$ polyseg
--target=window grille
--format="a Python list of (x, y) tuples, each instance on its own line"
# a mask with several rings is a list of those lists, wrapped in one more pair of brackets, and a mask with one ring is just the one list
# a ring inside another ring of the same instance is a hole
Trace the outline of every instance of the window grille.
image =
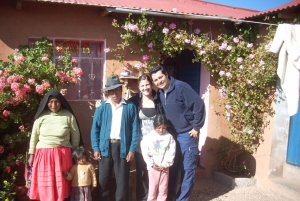
[[(77, 59), (78, 61), (77, 66), (83, 69), (83, 74), (80, 78), (80, 82), (75, 85), (62, 85), (60, 89), (68, 89), (67, 95), (65, 96), (67, 100), (79, 100), (102, 99), (103, 78), (104, 54), (104, 43), (103, 41), (72, 39), (68, 39), (48, 38), (49, 42), (52, 42), (53, 46), (53, 61), (56, 65), (60, 65), (59, 56), (64, 56), (64, 51), (70, 52), (72, 59)], [(40, 38), (28, 38), (28, 44), (30, 47), (34, 47), (34, 42)], [(59, 51), (54, 47), (58, 46), (63, 47), (63, 51)]]

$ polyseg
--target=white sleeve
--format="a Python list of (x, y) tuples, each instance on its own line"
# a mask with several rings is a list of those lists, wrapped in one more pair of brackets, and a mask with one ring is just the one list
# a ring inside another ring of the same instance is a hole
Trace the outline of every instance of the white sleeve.
[(143, 157), (145, 162), (147, 166), (147, 170), (153, 169), (152, 168), (152, 167), (154, 163), (152, 155), (148, 145), (147, 144), (151, 141), (146, 139), (148, 138), (146, 137), (144, 137), (143, 140), (142, 140), (140, 145)]
[(170, 142), (167, 148), (164, 158), (162, 162), (162, 166), (165, 167), (169, 167), (173, 165), (176, 151), (176, 142), (170, 133)]

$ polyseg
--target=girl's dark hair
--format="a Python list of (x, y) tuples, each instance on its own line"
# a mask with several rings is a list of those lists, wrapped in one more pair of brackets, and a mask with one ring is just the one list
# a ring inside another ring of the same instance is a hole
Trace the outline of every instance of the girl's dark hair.
[(82, 156), (85, 156), (87, 159), (87, 154), (84, 148), (85, 147), (80, 146), (76, 148), (72, 153), (72, 157), (74, 161), (78, 161), (76, 160)]
[(149, 82), (152, 86), (152, 81), (150, 77), (151, 76), (149, 76), (145, 74), (144, 74), (140, 76), (138, 80), (138, 84), (139, 83), (143, 80), (145, 80), (149, 81)]
[(161, 125), (163, 124), (167, 126), (168, 126), (168, 121), (166, 117), (163, 115), (159, 114), (155, 116), (153, 123), (154, 128), (156, 128)]

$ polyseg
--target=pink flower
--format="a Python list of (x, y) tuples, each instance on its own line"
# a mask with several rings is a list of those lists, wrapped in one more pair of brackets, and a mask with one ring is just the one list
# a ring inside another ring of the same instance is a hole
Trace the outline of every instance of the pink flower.
[(231, 77), (231, 73), (229, 72), (227, 72), (226, 75), (227, 77)]
[(252, 134), (253, 132), (253, 130), (248, 130), (247, 132), (248, 134)]
[(206, 53), (203, 49), (201, 52), (200, 50), (200, 55), (202, 55)]
[(42, 94), (44, 91), (45, 90), (43, 85), (36, 85), (36, 88), (35, 89), (37, 93)]
[(245, 102), (245, 106), (249, 106), (249, 103)]
[(219, 74), (221, 76), (223, 76), (225, 73), (225, 71), (220, 71)]
[(232, 108), (231, 107), (231, 105), (230, 104), (226, 104), (225, 108), (228, 109)]
[(20, 127), (19, 125), (19, 128), (21, 132), (25, 132), (25, 128), (22, 124)]
[(247, 163), (244, 161), (243, 160), (242, 165), (245, 165)]
[(110, 48), (105, 48), (104, 51), (106, 53), (108, 53), (110, 50)]
[(220, 93), (221, 98), (225, 98), (226, 97), (226, 93), (225, 92), (221, 92), (223, 93)]
[(0, 76), (2, 76), (3, 72), (3, 70), (0, 70)]
[(35, 79), (31, 78), (29, 78), (28, 81), (29, 84), (34, 84), (35, 83)]
[(229, 46), (225, 49), (229, 51), (232, 49), (232, 46)]
[(238, 37), (234, 37), (236, 38), (233, 38), (234, 43), (238, 43), (239, 42), (239, 38)]
[(20, 88), (20, 84), (16, 82), (13, 82), (11, 85), (11, 90), (16, 91), (18, 91)]
[(267, 44), (265, 47), (265, 50), (269, 50), (271, 46), (271, 44)]
[(147, 33), (148, 32), (152, 30), (152, 26), (151, 28), (150, 26), (146, 28)]
[(244, 60), (240, 57), (238, 57), (237, 59), (237, 63), (238, 61), (239, 63), (243, 61)]
[(252, 59), (256, 56), (254, 54), (250, 54), (249, 57), (251, 59)]
[(261, 59), (259, 66), (260, 64), (260, 66), (265, 64), (266, 63), (262, 60)]
[(219, 46), (219, 50), (222, 50), (227, 48), (227, 43), (223, 43), (221, 44), (223, 45)]
[(4, 151), (4, 146), (0, 145), (0, 153), (1, 155)]
[(56, 46), (56, 50), (58, 51), (62, 51), (60, 50), (64, 49), (60, 46)]
[(74, 67), (73, 70), (74, 74), (78, 76), (82, 76), (83, 74), (83, 73), (82, 69), (78, 67)]
[(190, 40), (189, 39), (185, 39), (185, 43), (190, 43)]
[(198, 28), (194, 30), (195, 35), (196, 34), (198, 34), (202, 31)]
[(15, 163), (18, 167), (20, 165), (20, 161), (17, 159), (15, 162)]
[(78, 82), (78, 78), (72, 78), (72, 83), (73, 81), (76, 85)]
[(60, 92), (63, 96), (66, 96), (67, 94), (67, 89), (61, 89)]
[(50, 58), (43, 56), (45, 57), (42, 57), (41, 61), (48, 61), (49, 59)]
[(6, 170), (9, 174), (11, 171), (11, 167), (10, 166), (6, 166)]
[(176, 24), (175, 23), (171, 23), (169, 26), (170, 29), (176, 29)]
[(71, 61), (73, 63), (78, 63), (78, 59), (73, 58)]
[(165, 27), (163, 29), (163, 33), (166, 34), (170, 33), (169, 32), (169, 29)]
[(16, 48), (15, 47), (14, 52), (19, 52), (19, 50), (20, 49)]
[(42, 83), (43, 87), (46, 88), (51, 88), (51, 85), (49, 81), (50, 80), (44, 79), (43, 78)]
[(144, 35), (144, 31), (138, 31), (138, 33), (141, 37), (142, 36)]
[(135, 64), (135, 68), (140, 69), (142, 68), (142, 65), (140, 64)]
[(148, 48), (153, 48), (153, 43), (152, 42), (148, 44)]
[(147, 55), (143, 55), (142, 59), (143, 61), (147, 61), (149, 58), (149, 56)]
[(253, 43), (249, 43), (247, 46), (248, 48), (252, 48), (253, 47)]
[(163, 24), (162, 20), (161, 22), (160, 20), (158, 23), (158, 26), (162, 26)]
[(188, 24), (191, 25), (193, 25), (193, 20), (189, 20)]
[(15, 57), (14, 55), (14, 60), (18, 63), (22, 63), (25, 59), (26, 58), (22, 55), (16, 55)]
[(15, 94), (16, 98), (19, 98), (23, 97), (26, 93), (27, 92), (23, 89), (21, 90), (15, 91)]

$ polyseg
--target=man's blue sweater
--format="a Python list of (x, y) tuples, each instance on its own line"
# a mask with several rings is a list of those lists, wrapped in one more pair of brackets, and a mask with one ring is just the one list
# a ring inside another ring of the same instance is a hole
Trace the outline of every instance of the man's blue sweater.
[[(109, 152), (109, 144), (111, 127), (112, 117), (112, 111), (111, 104), (106, 104), (106, 101), (102, 101), (101, 107), (96, 108), (93, 119), (93, 123), (91, 131), (91, 142), (94, 152), (100, 151), (101, 156), (107, 157)], [(125, 159), (129, 151), (134, 153), (138, 145), (139, 141), (139, 123), (138, 119), (137, 110), (134, 104), (126, 101), (127, 104), (123, 104), (122, 118), (120, 132), (121, 141), (120, 147), (121, 145), (120, 157)]]
[(159, 89), (159, 94), (167, 119), (171, 122), (177, 133), (181, 133), (188, 132), (194, 128), (197, 132), (204, 125), (205, 119), (205, 108), (204, 101), (200, 97), (187, 83), (177, 80), (170, 76), (170, 85), (165, 98), (164, 90)]

